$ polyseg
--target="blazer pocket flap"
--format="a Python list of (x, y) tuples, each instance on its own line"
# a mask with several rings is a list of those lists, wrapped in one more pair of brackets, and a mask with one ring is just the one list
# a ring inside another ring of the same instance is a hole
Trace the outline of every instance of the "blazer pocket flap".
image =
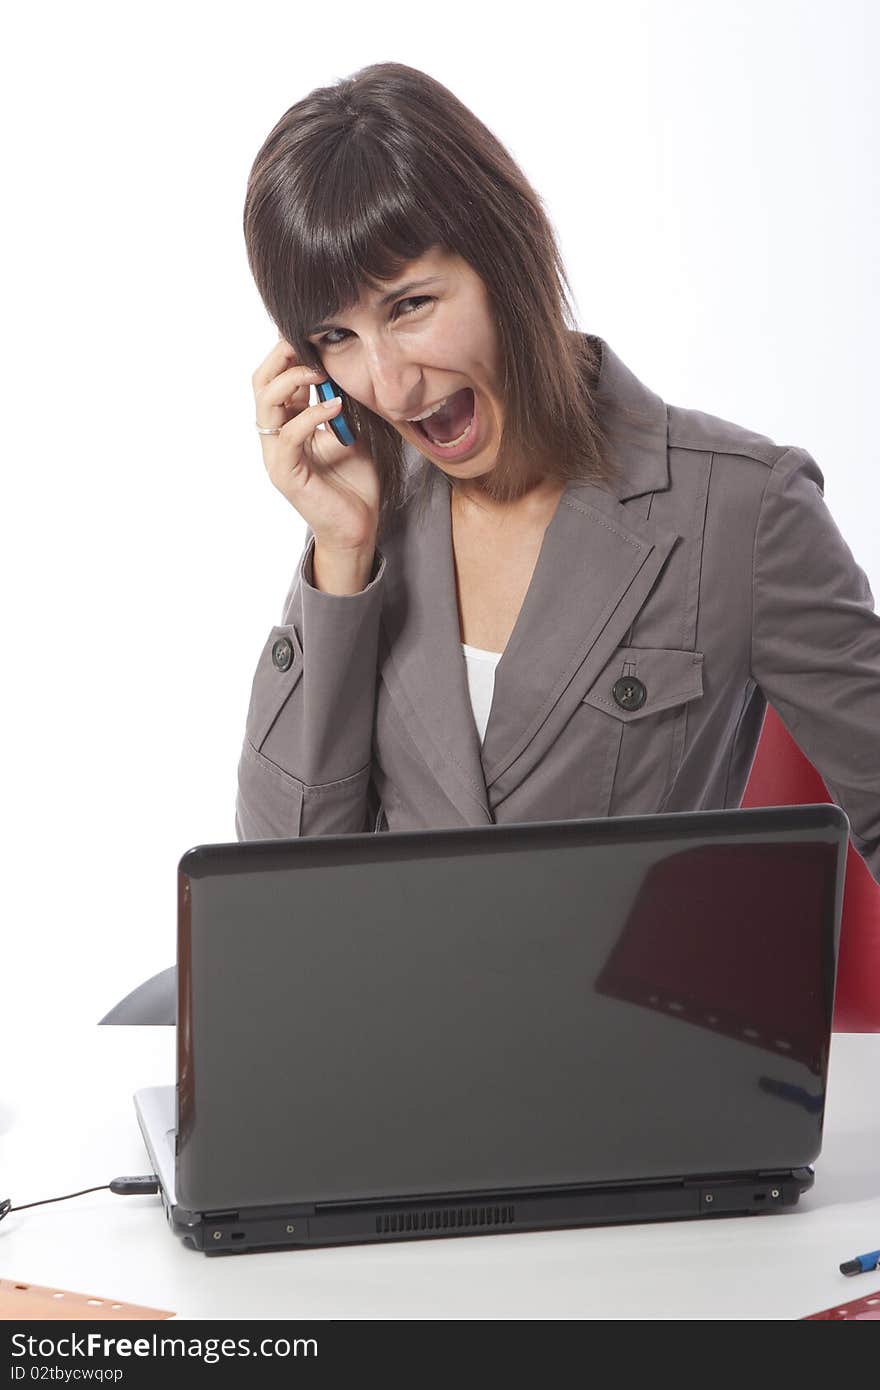
[(634, 721), (702, 696), (702, 673), (703, 653), (681, 649), (619, 647), (584, 697), (582, 701), (623, 721)]
[(303, 667), (302, 648), (294, 626), (290, 624), (273, 626), (259, 659), (253, 682), (246, 724), (247, 737), (253, 746), (259, 750), (288, 697), (302, 676)]

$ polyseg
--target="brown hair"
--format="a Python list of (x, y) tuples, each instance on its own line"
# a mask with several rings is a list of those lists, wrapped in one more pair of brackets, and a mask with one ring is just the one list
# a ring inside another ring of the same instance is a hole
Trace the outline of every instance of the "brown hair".
[[(243, 220), (248, 263), (267, 311), (302, 362), (324, 369), (316, 348), (307, 338), (313, 326), (357, 304), (364, 289), (397, 276), (405, 265), (436, 246), (461, 256), (483, 280), (498, 330), (504, 394), (504, 420), (495, 468), (482, 480), (486, 495), (496, 501), (510, 501), (541, 476), (608, 484), (614, 474), (592, 394), (600, 366), (597, 341), (573, 328), (571, 291), (552, 227), (538, 196), (500, 141), (447, 88), (421, 71), (399, 63), (379, 63), (311, 93), (286, 111), (263, 143), (249, 174)], [(381, 486), (380, 533), (406, 498), (405, 440), (389, 422), (348, 397), (346, 413), (377, 466)]]

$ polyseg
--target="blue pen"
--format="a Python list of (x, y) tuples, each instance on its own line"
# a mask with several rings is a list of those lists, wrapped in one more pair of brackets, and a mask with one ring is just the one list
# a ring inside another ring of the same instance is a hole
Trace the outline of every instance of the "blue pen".
[(839, 1267), (842, 1274), (853, 1275), (871, 1271), (880, 1267), (880, 1250), (876, 1250), (856, 1257), (852, 1260), (842, 1263)]

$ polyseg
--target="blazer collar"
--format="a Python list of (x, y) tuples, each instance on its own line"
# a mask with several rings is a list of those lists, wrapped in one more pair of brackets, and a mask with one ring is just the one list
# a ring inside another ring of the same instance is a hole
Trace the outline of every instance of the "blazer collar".
[(621, 472), (611, 489), (576, 480), (569, 481), (547, 528), (526, 599), (495, 674), (494, 698), (482, 748), (474, 721), (461, 642), (453, 555), (449, 487), (439, 469), (410, 445), (410, 460), (417, 483), (424, 468), (431, 470), (429, 498), (423, 517), (407, 514), (380, 544), (388, 563), (382, 613), (381, 676), (413, 740), (451, 802), (450, 822), (476, 825), (494, 822), (494, 807), (533, 769), (615, 650), (646, 599), (679, 536), (639, 517), (624, 505), (628, 499), (669, 487), (666, 405), (643, 385), (601, 338), (596, 340), (602, 355), (598, 385), (594, 393), (609, 453)]
[(618, 500), (622, 502), (649, 492), (668, 489), (669, 469), (667, 447), (667, 408), (665, 402), (639, 380), (603, 339), (590, 335), (602, 354), (598, 384), (594, 391), (600, 422), (607, 435), (607, 453), (622, 475), (612, 486)]

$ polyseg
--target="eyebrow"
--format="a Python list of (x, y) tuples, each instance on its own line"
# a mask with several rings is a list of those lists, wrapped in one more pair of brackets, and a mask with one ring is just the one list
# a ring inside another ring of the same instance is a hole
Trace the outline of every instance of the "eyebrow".
[[(440, 282), (444, 278), (438, 274), (415, 281), (408, 282), (393, 289), (383, 296), (378, 302), (379, 307), (384, 307), (399, 297), (406, 295), (415, 290)], [(325, 322), (317, 325), (310, 330), (308, 337), (334, 327), (333, 323)]]

